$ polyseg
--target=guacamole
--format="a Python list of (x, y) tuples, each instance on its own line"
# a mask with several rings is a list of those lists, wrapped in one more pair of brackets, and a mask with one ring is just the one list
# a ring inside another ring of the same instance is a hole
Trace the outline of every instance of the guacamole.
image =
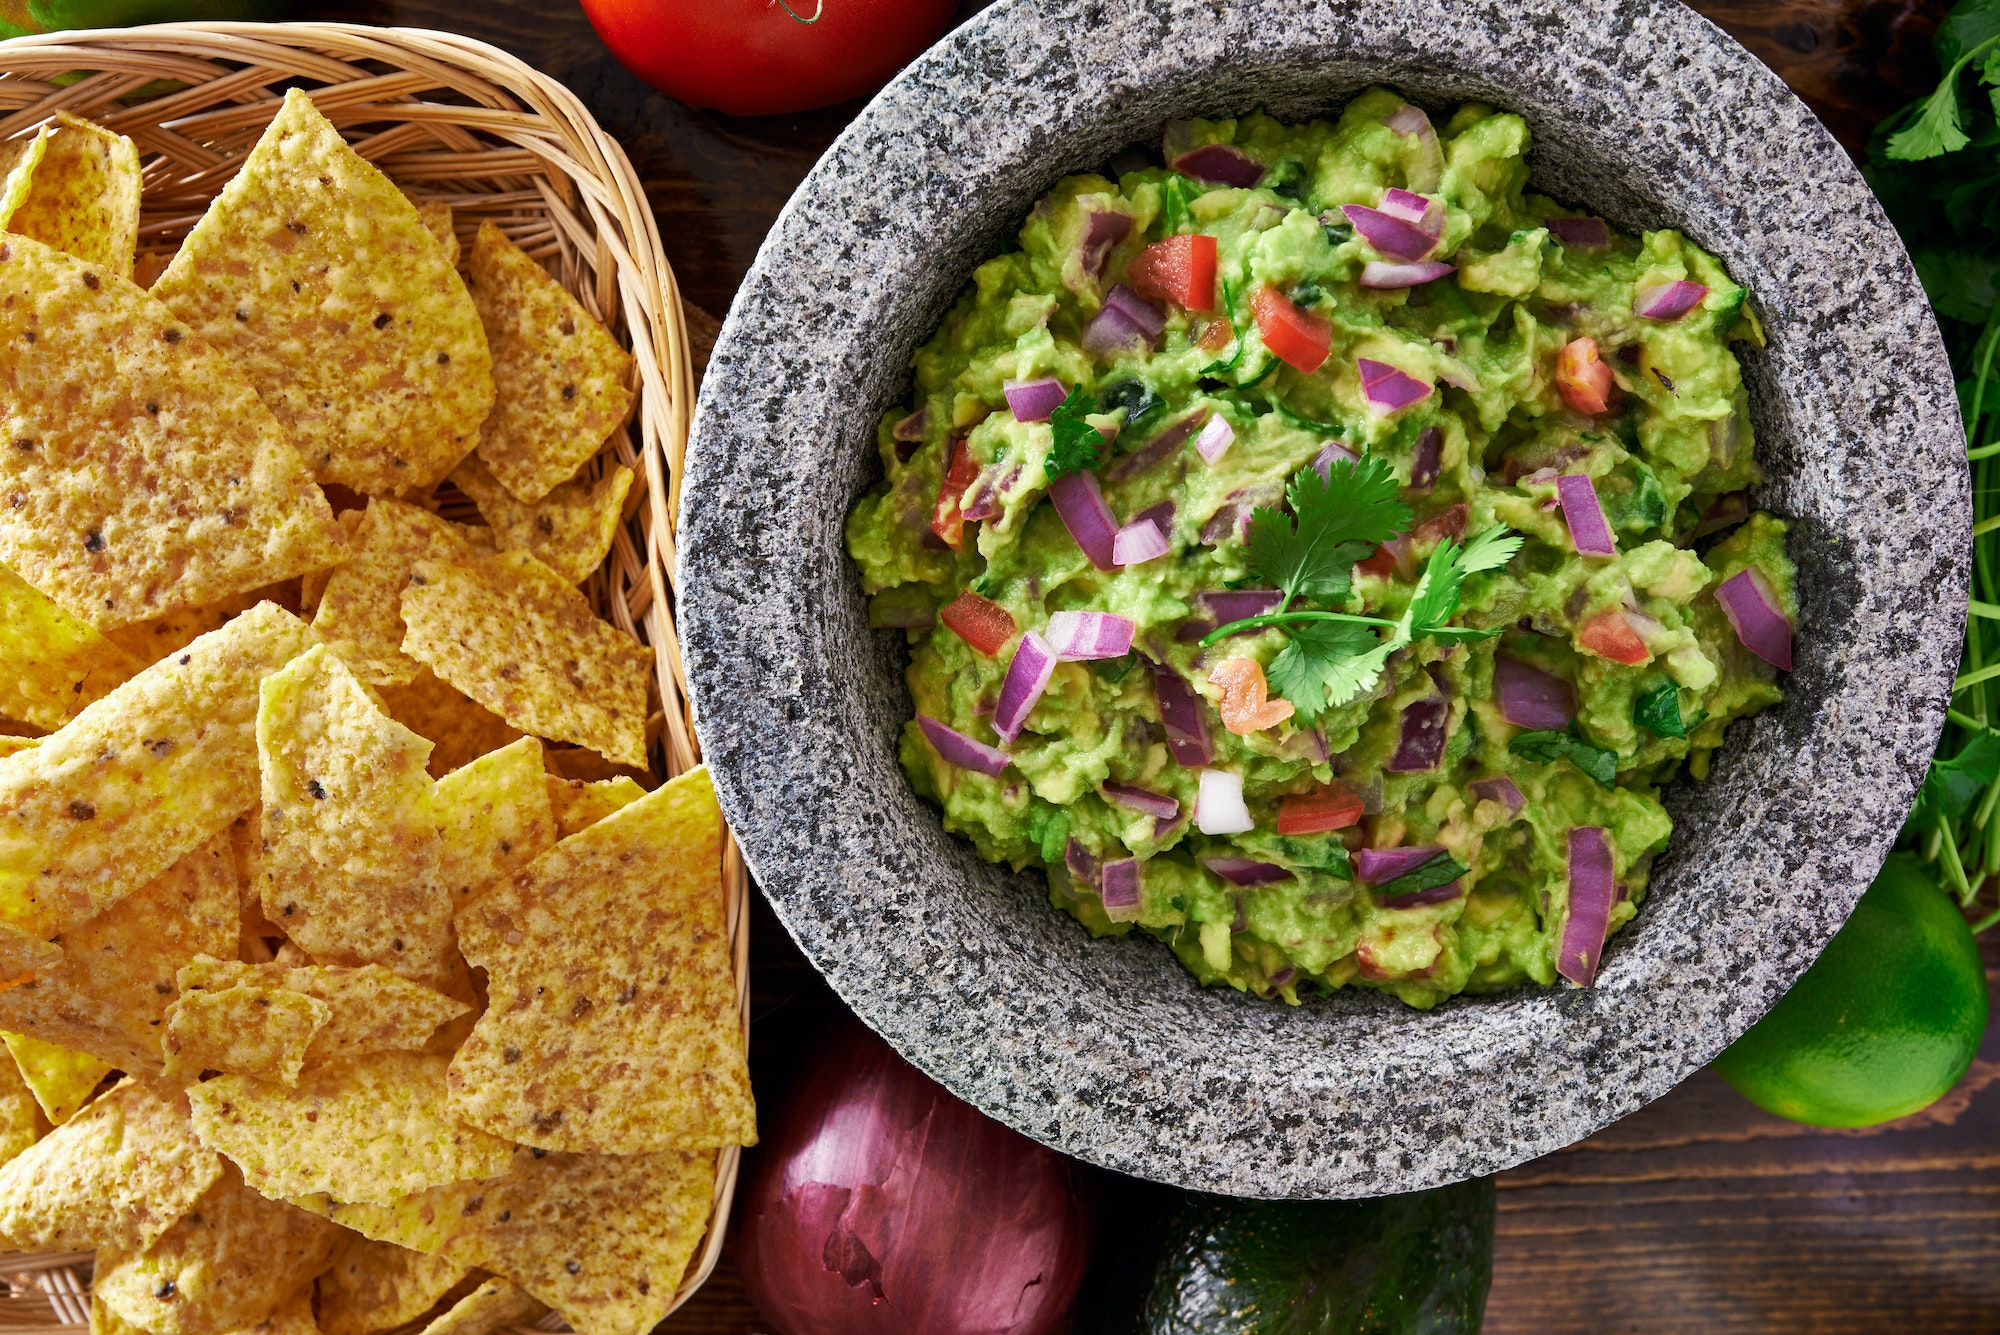
[(1062, 180), (1032, 209), (1015, 249), (986, 262), (914, 363), (914, 402), (884, 416), (878, 434), (884, 477), (852, 510), (846, 535), (877, 625), (906, 635), (914, 713), (900, 744), (910, 781), (986, 859), (1045, 871), (1051, 900), (1098, 936), (1144, 930), (1201, 979), (1296, 1003), (1306, 985), (1379, 987), (1414, 1006), (1524, 982), (1591, 984), (1606, 936), (1632, 917), (1672, 825), (1656, 792), (1684, 770), (1701, 779), (1730, 722), (1778, 701), (1796, 610), (1782, 522), (1746, 504), (1759, 475), (1734, 342), (1762, 343), (1744, 292), (1711, 256), (1672, 230), (1625, 237), (1590, 215), (1526, 192), (1528, 129), (1521, 117), (1468, 103), (1440, 124), (1388, 89), (1371, 89), (1331, 122), (1286, 126), (1266, 116), (1169, 124), (1160, 156)]

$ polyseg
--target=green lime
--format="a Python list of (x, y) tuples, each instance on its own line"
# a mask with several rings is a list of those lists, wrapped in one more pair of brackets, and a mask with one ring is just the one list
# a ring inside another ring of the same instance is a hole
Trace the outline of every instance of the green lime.
[(1769, 1013), (1715, 1061), (1714, 1068), (1742, 1094), (1770, 1112), (1796, 1121), (1831, 1127), (1867, 1126), (1905, 1116), (1934, 1102), (1963, 1076), (1976, 1055), (1988, 1018), (1988, 990), (1980, 952), (1965, 918), (1914, 860), (1894, 854), (1820, 957)]

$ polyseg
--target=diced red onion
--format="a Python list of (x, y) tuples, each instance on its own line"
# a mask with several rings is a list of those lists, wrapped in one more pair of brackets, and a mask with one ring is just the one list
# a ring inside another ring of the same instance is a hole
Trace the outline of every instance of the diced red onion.
[(1406, 909), (1448, 902), (1462, 897), (1465, 893), (1463, 880), (1454, 880), (1443, 885), (1419, 890), (1401, 895), (1384, 898), (1379, 902), (1381, 907), (1391, 909)]
[(1141, 874), (1139, 861), (1133, 857), (1103, 863), (1100, 874), (1100, 890), (1107, 916), (1114, 921), (1133, 921), (1139, 916)]
[(1618, 548), (1591, 479), (1587, 474), (1565, 474), (1556, 479), (1557, 494), (1575, 549), (1581, 554), (1611, 556), (1617, 555)]
[(1437, 480), (1441, 466), (1441, 454), (1443, 439), (1443, 430), (1435, 425), (1424, 429), (1419, 435), (1412, 464), (1409, 486), (1411, 490), (1424, 491), (1431, 489)]
[(1174, 159), (1171, 165), (1173, 170), (1203, 182), (1241, 188), (1254, 187), (1264, 174), (1265, 166), (1230, 145), (1211, 144), (1193, 150)]
[(1338, 459), (1344, 459), (1351, 463), (1358, 462), (1360, 456), (1339, 443), (1330, 441), (1325, 444), (1311, 465), (1323, 481), (1330, 481), (1330, 472), (1333, 462)]
[(1691, 541), (1743, 522), (1748, 517), (1749, 511), (1747, 492), (1737, 491), (1721, 495), (1702, 513), (1696, 526), (1690, 536)]
[(1441, 181), (1443, 166), (1443, 153), (1428, 115), (1415, 105), (1403, 104), (1387, 118), (1383, 124), (1398, 134), (1416, 137), (1420, 142), (1420, 160), (1408, 170), (1408, 185), (1417, 190), (1434, 190)]
[(909, 442), (920, 441), (924, 438), (929, 421), (929, 407), (927, 403), (923, 408), (906, 416), (896, 423), (892, 429), (892, 437), (899, 441)]
[(1632, 309), (1635, 315), (1660, 322), (1669, 322), (1679, 319), (1700, 304), (1710, 292), (1705, 285), (1685, 280), (1677, 280), (1667, 283), (1657, 284), (1635, 291)]
[(1074, 878), (1088, 885), (1094, 886), (1098, 885), (1101, 869), (1099, 861), (1077, 838), (1072, 837), (1065, 843), (1064, 866)]
[(1127, 214), (1114, 210), (1096, 210), (1091, 212), (1082, 241), (1080, 255), (1082, 267), (1093, 279), (1100, 276), (1112, 250), (1130, 234), (1134, 220)]
[(1402, 714), (1398, 746), (1384, 768), (1390, 773), (1408, 773), (1434, 770), (1442, 761), (1446, 744), (1450, 709), (1450, 701), (1438, 695), (1406, 705)]
[(1239, 510), (1234, 503), (1224, 502), (1204, 524), (1199, 535), (1199, 541), (1205, 546), (1216, 546), (1227, 540), (1239, 527)]
[(1149, 342), (1156, 340), (1164, 329), (1166, 321), (1165, 314), (1127, 285), (1120, 283), (1113, 286), (1105, 296), (1104, 307), (1119, 311), (1146, 335)]
[(1029, 381), (1008, 379), (1003, 386), (1005, 397), (1016, 419), (1023, 422), (1047, 421), (1054, 410), (1066, 400), (1068, 391), (1059, 380), (1052, 377), (1045, 377)]
[(1176, 504), (1171, 498), (1159, 502), (1133, 515), (1133, 520), (1148, 520), (1156, 524), (1162, 532), (1171, 536), (1173, 529), (1176, 512)]
[(1365, 884), (1372, 885), (1383, 884), (1433, 860), (1444, 851), (1438, 846), (1360, 849), (1352, 855), (1353, 867), (1358, 878)]
[(1437, 238), (1442, 232), (1443, 210), (1440, 202), (1424, 195), (1397, 188), (1387, 189), (1379, 206), (1380, 212), (1413, 224), (1432, 237)]
[(1108, 800), (1159, 819), (1171, 821), (1177, 819), (1180, 813), (1180, 802), (1172, 796), (1134, 785), (1108, 780), (1100, 786), (1100, 793)]
[(1211, 856), (1200, 859), (1202, 865), (1224, 881), (1237, 886), (1254, 886), (1270, 884), (1295, 878), (1292, 871), (1276, 864), (1231, 856)]
[(1284, 599), (1282, 593), (1275, 590), (1217, 590), (1195, 594), (1195, 600), (1207, 608), (1215, 618), (1218, 626), (1275, 612)]
[(1358, 281), (1361, 287), (1378, 290), (1404, 289), (1421, 285), (1455, 272), (1456, 266), (1442, 261), (1421, 261), (1398, 263), (1368, 261), (1364, 265)]
[(1525, 805), (1525, 798), (1513, 780), (1506, 776), (1494, 776), (1474, 781), (1470, 786), (1471, 791), (1481, 800), (1498, 802), (1507, 807), (1510, 817), (1518, 817)]
[(919, 714), (916, 718), (920, 728), (941, 757), (949, 764), (995, 777), (1001, 774), (1011, 761), (1007, 753), (966, 736), (927, 716)]
[(1494, 693), (1502, 718), (1515, 726), (1531, 730), (1561, 730), (1567, 728), (1576, 713), (1573, 689), (1568, 682), (1505, 653), (1495, 655), (1493, 673)]
[(1182, 768), (1199, 769), (1213, 762), (1213, 753), (1204, 703), (1190, 685), (1167, 664), (1154, 663), (1153, 670), (1157, 701), (1170, 753)]
[(1385, 363), (1360, 357), (1357, 362), (1364, 390), (1364, 398), (1379, 415), (1394, 412), (1424, 400), (1434, 392), (1433, 386), (1420, 381)]
[(1144, 445), (1133, 452), (1118, 459), (1105, 470), (1106, 476), (1116, 482), (1148, 470), (1177, 451), (1183, 444), (1209, 416), (1207, 409), (1202, 409), (1165, 428)]
[(1172, 548), (1166, 536), (1152, 520), (1136, 520), (1118, 529), (1114, 539), (1113, 558), (1116, 565), (1122, 567), (1138, 565), (1167, 555)]
[(1114, 546), (1117, 524), (1104, 500), (1100, 483), (1095, 475), (1088, 473), (1066, 473), (1049, 483), (1048, 494), (1068, 532), (1094, 566), (1103, 571), (1115, 568)]
[(1431, 123), (1426, 113), (1416, 106), (1404, 103), (1383, 122), (1389, 128), (1397, 133), (1406, 135), (1419, 134), (1431, 128)]
[(1567, 248), (1583, 250), (1601, 250), (1609, 247), (1609, 234), (1607, 226), (1602, 219), (1593, 217), (1577, 218), (1551, 218), (1544, 221), (1551, 235)]
[(1249, 813), (1243, 796), (1241, 775), (1223, 770), (1203, 769), (1200, 774), (1198, 792), (1194, 810), (1195, 825), (1202, 833), (1213, 835), (1243, 833), (1255, 829), (1255, 823)]
[(1606, 830), (1600, 827), (1572, 827), (1567, 833), (1568, 905), (1562, 930), (1558, 972), (1581, 988), (1592, 986), (1608, 928), (1609, 915), (1617, 900), (1612, 849)]
[(1766, 577), (1755, 567), (1748, 567), (1721, 584), (1716, 591), (1717, 600), (1744, 646), (1759, 657), (1786, 672), (1793, 668), (1792, 643), (1793, 629)]
[(1001, 493), (1005, 485), (1000, 478), (1000, 465), (995, 464), (983, 469), (966, 491), (960, 507), (960, 516), (967, 521), (985, 520), (998, 516), (1002, 511)]
[(1011, 744), (1021, 731), (1029, 714), (1041, 697), (1052, 676), (1058, 658), (1053, 648), (1037, 633), (1030, 631), (1023, 636), (1016, 649), (1002, 683), (993, 718), (994, 731), (1006, 742)]
[(1101, 356), (1140, 346), (1151, 346), (1152, 340), (1139, 325), (1119, 309), (1106, 304), (1086, 322), (1081, 335), (1081, 344), (1089, 352)]
[(1194, 441), (1198, 453), (1205, 462), (1213, 464), (1228, 450), (1235, 438), (1232, 426), (1223, 416), (1217, 415), (1211, 417)]
[(1379, 253), (1391, 259), (1415, 262), (1424, 259), (1436, 248), (1438, 238), (1412, 222), (1366, 206), (1349, 204), (1342, 206), (1342, 211), (1356, 231)]
[(1287, 965), (1270, 976), (1270, 983), (1273, 988), (1282, 988), (1288, 986), (1296, 979), (1298, 972), (1295, 967)]
[(1135, 623), (1125, 616), (1097, 611), (1060, 611), (1051, 615), (1048, 625), (1048, 634), (1056, 657), (1063, 661), (1077, 661), (1121, 657), (1130, 651), (1135, 631)]

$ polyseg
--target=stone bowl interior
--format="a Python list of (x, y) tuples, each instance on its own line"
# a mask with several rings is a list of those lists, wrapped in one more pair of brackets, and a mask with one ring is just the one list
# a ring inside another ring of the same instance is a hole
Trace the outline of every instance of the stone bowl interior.
[[(1352, 1196), (1409, 1190), (1496, 1171), (1576, 1140), (1671, 1088), (1746, 1029), (1816, 956), (1880, 865), (1940, 730), (1965, 607), (1969, 503), (1952, 379), (1927, 305), (1897, 240), (1844, 152), (1775, 76), (1709, 23), (1668, 0), (1439, 0), (1215, 6), (1190, 0), (1005, 0), (924, 55), (867, 107), (806, 180), (772, 231), (730, 314), (702, 390), (684, 484), (678, 594), (700, 731), (727, 814), (774, 909), (841, 996), (912, 1061), (984, 1111), (1059, 1149), (1113, 1169), (1196, 1188), (1254, 1196)], [(1521, 989), (1416, 1011), (1362, 990), (1312, 998), (1298, 1008), (1195, 985), (1163, 947), (1140, 936), (1097, 942), (1046, 902), (1043, 881), (983, 863), (915, 796), (895, 763), (896, 733), (909, 715), (900, 632), (873, 632), (842, 535), (846, 511), (878, 474), (873, 424), (909, 392), (909, 361), (981, 260), (1005, 245), (1032, 202), (1062, 174), (1101, 165), (1128, 143), (1154, 144), (1168, 117), (1268, 111), (1289, 121), (1327, 114), (1377, 82), (1435, 110), (1476, 98), (1523, 114), (1533, 131), (1533, 187), (1633, 230), (1673, 225), (1716, 254), (1750, 291), (1770, 347), (1743, 356), (1766, 483), (1758, 502), (1789, 519), (1803, 606), (1786, 704), (1735, 728), (1709, 779), (1669, 795), (1678, 830), (1637, 919), (1612, 939), (1595, 989)]]

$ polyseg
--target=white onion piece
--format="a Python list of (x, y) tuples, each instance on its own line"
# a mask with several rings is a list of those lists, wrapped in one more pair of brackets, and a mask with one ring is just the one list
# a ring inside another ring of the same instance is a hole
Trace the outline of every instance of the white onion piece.
[(1612, 848), (1604, 827), (1579, 827), (1568, 830), (1568, 904), (1562, 931), (1558, 971), (1580, 988), (1592, 987), (1608, 928), (1608, 920), (1617, 895)]
[(1243, 797), (1241, 774), (1205, 768), (1200, 775), (1198, 792), (1194, 813), (1195, 824), (1202, 833), (1213, 835), (1243, 833), (1254, 829), (1255, 825)]
[(1218, 414), (1210, 418), (1195, 439), (1196, 451), (1206, 463), (1213, 464), (1218, 461), (1235, 440), (1234, 430), (1227, 420)]
[(1136, 629), (1135, 623), (1129, 618), (1114, 614), (1092, 611), (1060, 611), (1051, 615), (1048, 625), (1049, 641), (1056, 657), (1062, 661), (1078, 661), (1121, 657), (1130, 651)]
[(992, 722), (996, 733), (1010, 745), (1023, 729), (1027, 717), (1041, 697), (1052, 675), (1058, 659), (1052, 647), (1033, 631), (1025, 634), (1017, 647), (1002, 683)]
[(1424, 261), (1405, 263), (1390, 263), (1379, 261), (1368, 261), (1364, 266), (1358, 282), (1361, 287), (1378, 290), (1406, 289), (1427, 283), (1454, 272), (1457, 266), (1440, 261)]

